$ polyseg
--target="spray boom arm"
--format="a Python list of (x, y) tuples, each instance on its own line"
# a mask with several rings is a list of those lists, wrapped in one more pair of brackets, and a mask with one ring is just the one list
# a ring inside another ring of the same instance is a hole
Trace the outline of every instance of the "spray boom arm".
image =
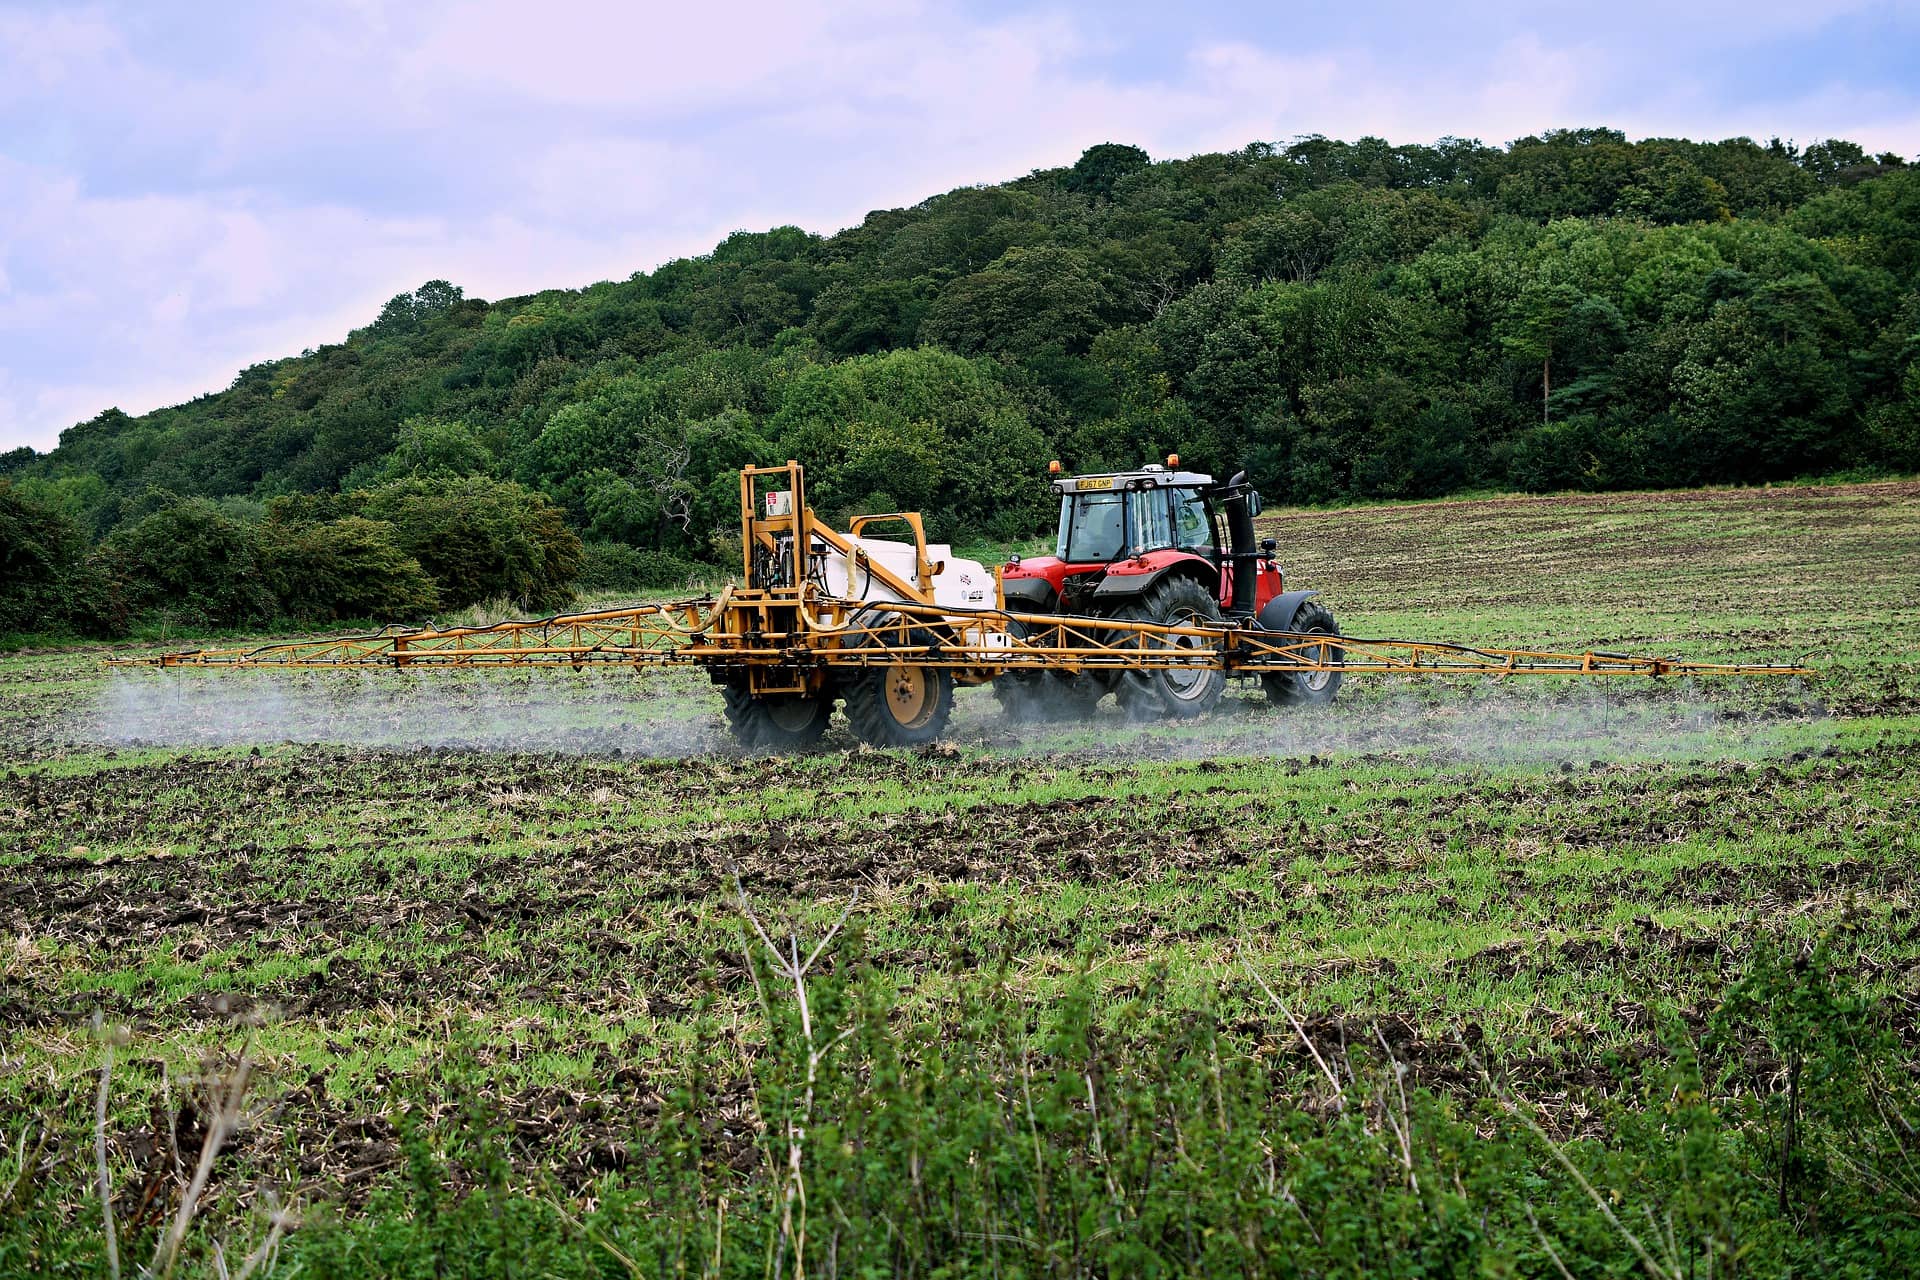
[[(1329, 671), (1407, 675), (1724, 676), (1812, 674), (1800, 666), (1704, 662), (1599, 651), (1559, 652), (1265, 630), (1247, 617), (1192, 625), (1008, 611), (999, 591), (978, 608), (936, 599), (945, 564), (933, 558), (917, 512), (860, 517), (845, 535), (830, 528), (807, 506), (804, 468), (791, 460), (783, 466), (741, 471), (742, 584), (709, 596), (471, 627), (387, 629), (372, 634), (112, 659), (111, 666), (429, 670), (504, 667), (698, 667), (720, 682), (743, 682), (757, 694), (816, 693), (856, 670), (877, 667), (948, 671), (957, 684), (980, 684), (1013, 672), (1116, 673), (1192, 668), (1248, 675)], [(865, 539), (866, 527), (884, 521), (904, 523), (913, 537), (910, 545)]]
[[(949, 669), (984, 679), (1010, 671), (1127, 671), (1188, 667), (1251, 674), (1312, 671), (1417, 675), (1733, 676), (1813, 674), (1800, 666), (1704, 662), (1599, 651), (1565, 652), (1481, 647), (1410, 640), (1275, 632), (1244, 626), (1170, 626), (1102, 618), (1072, 618), (992, 610), (965, 612), (917, 603), (844, 601), (809, 595), (802, 606), (769, 604), (762, 593), (729, 589), (716, 596), (453, 629), (391, 629), (371, 634), (109, 660), (111, 666), (442, 669), (510, 666), (772, 668), (790, 667), (859, 668), (900, 663)], [(909, 642), (932, 625), (953, 633), (934, 644)], [(781, 610), (792, 616), (785, 628), (764, 626)]]

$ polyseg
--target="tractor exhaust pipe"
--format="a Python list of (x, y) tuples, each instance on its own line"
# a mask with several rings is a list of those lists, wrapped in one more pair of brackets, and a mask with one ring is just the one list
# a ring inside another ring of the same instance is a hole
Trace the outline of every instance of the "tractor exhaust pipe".
[(1255, 532), (1249, 498), (1250, 490), (1245, 471), (1235, 472), (1227, 484), (1223, 504), (1230, 541), (1231, 587), (1230, 616), (1253, 616), (1258, 565), (1260, 554), (1256, 545)]

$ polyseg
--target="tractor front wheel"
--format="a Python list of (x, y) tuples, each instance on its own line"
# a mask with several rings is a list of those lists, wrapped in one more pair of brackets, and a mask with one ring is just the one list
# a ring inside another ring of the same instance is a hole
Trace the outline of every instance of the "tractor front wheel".
[[(1342, 683), (1342, 672), (1336, 669), (1298, 672), (1272, 672), (1261, 676), (1262, 685), (1270, 702), (1278, 706), (1326, 705), (1334, 700)], [(1301, 605), (1288, 629), (1297, 633), (1338, 637), (1340, 632), (1332, 613), (1316, 603), (1306, 602)], [(1344, 651), (1337, 644), (1323, 643), (1305, 651), (1303, 656), (1322, 663), (1339, 664)]]
[[(1119, 680), (1119, 700), (1130, 715), (1140, 718), (1190, 718), (1212, 710), (1226, 687), (1224, 671), (1196, 664), (1189, 666), (1169, 666), (1128, 672)], [(1172, 626), (1218, 627), (1224, 623), (1217, 600), (1203, 584), (1189, 577), (1163, 580), (1147, 591), (1139, 608), (1125, 615), (1126, 620)], [(1137, 643), (1142, 650), (1194, 650), (1196, 659), (1213, 645), (1201, 637), (1140, 633)]]
[(833, 704), (832, 695), (780, 694), (756, 695), (744, 686), (728, 685), (724, 689), (725, 712), (730, 732), (741, 745), (749, 749), (779, 752), (808, 748), (817, 743), (828, 726)]

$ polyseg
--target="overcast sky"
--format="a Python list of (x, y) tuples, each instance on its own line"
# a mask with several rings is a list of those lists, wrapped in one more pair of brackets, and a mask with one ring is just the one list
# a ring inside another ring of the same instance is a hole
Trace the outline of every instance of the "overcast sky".
[(1920, 155), (1920, 4), (1737, 3), (1436, 3), (979, 5), (482, 2), (30, 4), (0, 3), (0, 446), (52, 447), (61, 429), (113, 405), (137, 413), (224, 387), (244, 365), (341, 339), (395, 293), (443, 277), (487, 299), (620, 277), (710, 248), (730, 230), (794, 223), (823, 233), (961, 184), (999, 180), (1070, 161), (1097, 141), (1133, 142), (1160, 159), (1313, 133), (1422, 143), (1450, 133), (1500, 143), (1547, 128), (1606, 124), (1637, 136), (1850, 138), (1874, 150)]

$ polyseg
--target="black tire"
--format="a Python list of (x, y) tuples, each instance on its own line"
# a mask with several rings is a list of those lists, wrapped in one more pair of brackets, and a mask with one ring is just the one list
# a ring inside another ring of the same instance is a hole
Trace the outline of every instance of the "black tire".
[[(1263, 674), (1261, 681), (1269, 701), (1276, 706), (1324, 705), (1334, 701), (1343, 680), (1342, 671), (1331, 671)], [(1332, 613), (1321, 605), (1307, 600), (1297, 610), (1288, 630), (1298, 633), (1320, 634), (1338, 637), (1340, 632)], [(1343, 651), (1338, 645), (1323, 645), (1320, 652), (1330, 661), (1337, 662), (1343, 658)]]
[[(1225, 671), (1200, 667), (1171, 667), (1126, 673), (1119, 682), (1118, 691), (1122, 707), (1136, 718), (1192, 718), (1215, 708), (1225, 688)], [(1146, 592), (1139, 607), (1123, 615), (1128, 620), (1170, 625), (1222, 625), (1224, 621), (1217, 600), (1203, 584), (1190, 577), (1163, 579)], [(1141, 635), (1142, 648), (1167, 647), (1210, 649), (1209, 643), (1196, 637), (1163, 638)]]
[(1005, 716), (1016, 723), (1083, 720), (1093, 715), (1107, 689), (1097, 678), (1085, 675), (1073, 676), (1055, 673), (1021, 672), (998, 677), (993, 683), (995, 695)]
[(743, 746), (751, 750), (779, 752), (809, 748), (817, 743), (829, 724), (833, 703), (832, 695), (776, 694), (755, 696), (744, 685), (726, 685), (723, 690), (725, 713), (731, 735)]
[[(1018, 723), (1084, 719), (1091, 716), (1107, 689), (1097, 678), (1084, 675), (1075, 676), (1040, 670), (1016, 670), (994, 678), (993, 692), (1006, 719)], [(1026, 635), (1026, 627), (1018, 621), (1011, 623), (1011, 631), (1017, 638)]]
[[(950, 670), (905, 661), (859, 670), (845, 685), (845, 710), (849, 724), (856, 736), (869, 745), (885, 748), (927, 745), (940, 737), (952, 713), (954, 686)], [(936, 643), (933, 635), (918, 627), (906, 633), (905, 643), (916, 646)]]
[[(1047, 673), (1036, 670), (1011, 670), (993, 679), (992, 688), (1004, 718), (1015, 723), (1030, 723), (1044, 719), (1044, 681)], [(1017, 640), (1024, 639), (1029, 633), (1027, 626), (1015, 619), (1008, 622), (1008, 634)]]

